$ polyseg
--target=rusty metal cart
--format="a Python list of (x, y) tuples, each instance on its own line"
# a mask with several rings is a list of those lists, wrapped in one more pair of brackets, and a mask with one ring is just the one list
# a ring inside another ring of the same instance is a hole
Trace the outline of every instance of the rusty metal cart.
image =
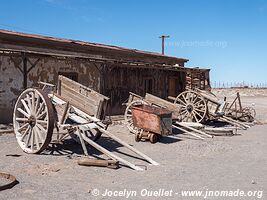
[[(130, 93), (125, 112), (124, 117), (128, 128), (130, 132), (135, 133), (139, 131), (133, 122), (132, 108), (137, 105), (149, 105), (170, 110), (172, 113), (173, 127), (177, 129), (181, 130), (181, 126), (184, 128), (189, 129), (200, 134), (208, 137), (212, 137), (212, 136), (203, 132), (186, 125), (182, 122), (195, 123), (202, 123), (208, 120), (212, 120), (214, 119), (224, 121), (237, 127), (242, 129), (246, 129), (250, 127), (250, 126), (234, 118), (233, 112), (241, 112), (244, 119), (245, 117), (251, 120), (251, 116), (250, 112), (253, 113), (251, 109), (246, 112), (237, 110), (233, 110), (229, 103), (224, 100), (221, 100), (211, 93), (206, 91), (195, 89), (197, 90), (187, 90), (181, 93), (176, 97), (167, 97), (171, 100), (168, 101), (150, 94), (146, 93), (145, 97), (143, 97), (133, 93)], [(196, 135), (193, 135), (201, 139), (204, 139)], [(183, 129), (184, 133), (186, 131)]]
[(131, 108), (132, 114), (133, 123), (134, 127), (136, 127), (138, 131), (136, 131), (135, 135), (135, 139), (138, 143), (141, 139), (150, 139), (148, 140), (152, 143), (156, 143), (158, 141), (159, 137), (168, 135), (172, 133), (172, 113), (169, 111), (165, 109), (143, 104), (144, 105), (136, 105)]
[(118, 161), (131, 168), (137, 170), (143, 170), (142, 168), (124, 159), (109, 151), (95, 142), (102, 134), (104, 134), (140, 156), (141, 157), (153, 165), (158, 165), (158, 163), (123, 141), (113, 134), (107, 131), (108, 124), (105, 124), (105, 113), (108, 101), (108, 98), (87, 87), (82, 85), (63, 76), (59, 76), (58, 80), (57, 91), (56, 92), (44, 92), (49, 88), (54, 87), (54, 85), (46, 83), (41, 83), (44, 87), (42, 89), (34, 88), (29, 88), (22, 92), (18, 98), (14, 108), (13, 121), (14, 130), (18, 144), (27, 153), (35, 154), (42, 152), (50, 144), (53, 139), (58, 142), (62, 141), (70, 136), (81, 144), (85, 155), (88, 155), (86, 144), (89, 144), (113, 160)]
[[(149, 105), (157, 108), (166, 109), (172, 112), (171, 119), (172, 117), (172, 128), (178, 129), (200, 139), (204, 139), (204, 138), (194, 133), (192, 133), (186, 130), (186, 129), (190, 129), (190, 131), (193, 131), (197, 133), (205, 136), (211, 138), (212, 136), (204, 132), (191, 127), (187, 127), (184, 123), (178, 123), (181, 122), (181, 116), (180, 114), (183, 110), (180, 105), (176, 102), (179, 102), (179, 99), (174, 103), (168, 101), (155, 96), (151, 94), (146, 93), (145, 97), (140, 96), (134, 93), (130, 92), (129, 98), (127, 103), (126, 104), (127, 106), (125, 112), (124, 117), (127, 127), (131, 133), (136, 134), (140, 133), (140, 128), (137, 127), (133, 120), (133, 110), (136, 106), (145, 105)], [(198, 97), (200, 98), (195, 98), (200, 102), (196, 104), (200, 106), (203, 102), (201, 96)], [(206, 107), (201, 105), (200, 109), (204, 109), (204, 113), (206, 108)], [(198, 119), (201, 121), (202, 117)], [(176, 97), (180, 99), (180, 96)], [(191, 112), (194, 110), (190, 110)]]

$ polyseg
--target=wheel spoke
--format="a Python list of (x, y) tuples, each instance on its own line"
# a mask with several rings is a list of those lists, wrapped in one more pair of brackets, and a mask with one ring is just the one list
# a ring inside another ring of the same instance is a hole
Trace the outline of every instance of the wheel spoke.
[(200, 118), (204, 117), (198, 113), (199, 112), (194, 111), (193, 112), (199, 116)]
[(22, 114), (28, 118), (30, 117), (30, 115), (20, 108), (18, 108), (17, 111), (18, 111)]
[(37, 98), (35, 106), (35, 114), (37, 111), (37, 109), (40, 102), (40, 97), (37, 93)]
[(185, 110), (181, 112), (180, 115), (182, 115), (188, 112), (186, 111), (188, 110)]
[(193, 97), (194, 99), (194, 95), (192, 93), (188, 93), (188, 100), (191, 104), (192, 102)]
[(35, 122), (46, 125), (48, 124), (48, 121), (46, 120), (38, 120)]
[(37, 149), (40, 149), (40, 142), (41, 138), (40, 140), (38, 133), (36, 129), (38, 129), (35, 127), (37, 126), (33, 127), (35, 134), (35, 142)]
[(25, 123), (25, 124), (21, 126), (18, 130), (19, 133), (22, 129), (23, 129), (27, 127), (29, 124), (30, 123)]
[(186, 103), (179, 98), (176, 99), (185, 106), (186, 106)]
[(31, 149), (32, 151), (34, 147), (35, 135), (34, 129), (32, 127), (31, 132), (32, 132), (31, 135)]
[(201, 104), (202, 105), (195, 105), (195, 108), (205, 108), (205, 105)]
[(43, 126), (39, 125), (41, 124), (36, 123), (36, 125), (42, 132), (46, 133), (46, 131)]
[(25, 144), (26, 144), (26, 147), (30, 146), (29, 145), (30, 140), (32, 136), (32, 128), (29, 126), (30, 127), (28, 137)]
[(202, 101), (204, 101), (200, 98), (196, 98), (194, 102), (192, 103), (197, 104)]
[(205, 111), (195, 108), (194, 109), (194, 110), (200, 112), (205, 113)]
[(196, 116), (194, 110), (192, 113), (193, 117), (195, 120), (195, 122), (198, 122), (198, 120)]
[(22, 142), (30, 129), (30, 126), (28, 126), (24, 133), (23, 133), (21, 137), (21, 140)]
[(35, 118), (37, 119), (40, 119), (42, 117), (46, 114), (46, 111), (43, 112), (39, 115)]
[(24, 107), (28, 114), (31, 114), (31, 112), (24, 99), (21, 99), (21, 101)]
[(39, 128), (37, 127), (39, 126), (35, 126), (35, 131), (36, 129), (37, 134), (39, 137), (41, 141), (42, 144), (44, 141), (44, 139), (41, 133)]
[(35, 92), (36, 91), (32, 92), (32, 112), (35, 112)]
[(43, 107), (44, 103), (43, 101), (40, 105), (40, 107), (38, 109), (36, 113), (36, 115), (37, 117), (40, 113)]
[(184, 94), (182, 94), (182, 96), (184, 99), (186, 103), (188, 103), (187, 94), (185, 97)]
[(198, 96), (194, 95), (191, 102), (193, 103), (191, 104), (194, 104), (196, 100), (197, 101), (199, 99)]
[(16, 121), (21, 122), (28, 122), (28, 118), (16, 118)]
[(26, 100), (27, 100), (30, 111), (32, 111), (32, 107), (30, 98), (28, 94), (26, 94)]

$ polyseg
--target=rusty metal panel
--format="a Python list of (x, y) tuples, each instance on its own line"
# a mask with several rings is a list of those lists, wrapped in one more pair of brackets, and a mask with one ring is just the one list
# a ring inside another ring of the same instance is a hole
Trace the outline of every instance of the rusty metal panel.
[(158, 108), (153, 106), (147, 105), (137, 105), (139, 106), (134, 106), (130, 109), (132, 110), (133, 122), (134, 126), (141, 128), (147, 131), (148, 131), (162, 135), (169, 135), (172, 131), (172, 112), (162, 108)]

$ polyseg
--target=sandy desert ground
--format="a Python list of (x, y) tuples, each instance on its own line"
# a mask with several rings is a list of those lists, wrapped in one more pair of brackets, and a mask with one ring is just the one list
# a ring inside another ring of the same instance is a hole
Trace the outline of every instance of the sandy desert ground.
[[(159, 143), (153, 144), (146, 142), (135, 143), (133, 136), (122, 123), (110, 126), (108, 130), (160, 163), (160, 166), (153, 166), (136, 157), (126, 149), (115, 142), (103, 136), (98, 142), (108, 149), (138, 165), (147, 166), (146, 171), (135, 171), (123, 166), (116, 170), (105, 168), (77, 166), (77, 160), (82, 157), (81, 147), (71, 140), (62, 145), (52, 146), (40, 155), (30, 155), (23, 153), (17, 143), (13, 134), (1, 134), (0, 139), (0, 171), (14, 174), (20, 183), (8, 190), (0, 191), (0, 199), (18, 199), (23, 200), (38, 199), (126, 199), (127, 191), (130, 199), (220, 199), (224, 200), (231, 199), (267, 199), (267, 133), (267, 127), (264, 123), (267, 119), (267, 97), (261, 96), (243, 97), (244, 104), (253, 105), (258, 112), (257, 117), (259, 121), (264, 122), (260, 125), (256, 125), (245, 131), (239, 131), (237, 136), (221, 136), (201, 141), (185, 135), (177, 134), (162, 139)], [(243, 192), (255, 191), (255, 196), (233, 197), (183, 197), (180, 192), (185, 190), (214, 191), (245, 191)], [(89, 147), (90, 154), (102, 157), (97, 151)], [(111, 196), (104, 196), (107, 189)], [(151, 197), (148, 191), (154, 192)], [(119, 193), (123, 197), (116, 197)], [(133, 155), (131, 158), (127, 154)]]

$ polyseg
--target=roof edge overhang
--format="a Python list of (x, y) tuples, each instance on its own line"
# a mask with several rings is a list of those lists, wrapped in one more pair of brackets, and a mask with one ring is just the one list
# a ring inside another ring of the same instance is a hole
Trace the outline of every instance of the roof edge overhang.
[(79, 54), (84, 55), (84, 54), (101, 56), (103, 58), (111, 58), (119, 60), (138, 61), (142, 61), (154, 63), (164, 64), (179, 64), (184, 63), (188, 61), (188, 59), (174, 57), (172, 56), (163, 55), (159, 53), (143, 51), (134, 49), (130, 49), (116, 46), (85, 42), (77, 40), (73, 40), (39, 35), (23, 33), (4, 30), (0, 29), (0, 47), (6, 47), (6, 49), (12, 50), (12, 47), (16, 46), (13, 50), (19, 50), (20, 47), (22, 51), (26, 47), (33, 50), (38, 48), (38, 51), (42, 51), (42, 49), (46, 49), (45, 53), (49, 53), (49, 50), (54, 51), (58, 51), (58, 55), (60, 52), (59, 51), (71, 52), (75, 52), (75, 54)]

